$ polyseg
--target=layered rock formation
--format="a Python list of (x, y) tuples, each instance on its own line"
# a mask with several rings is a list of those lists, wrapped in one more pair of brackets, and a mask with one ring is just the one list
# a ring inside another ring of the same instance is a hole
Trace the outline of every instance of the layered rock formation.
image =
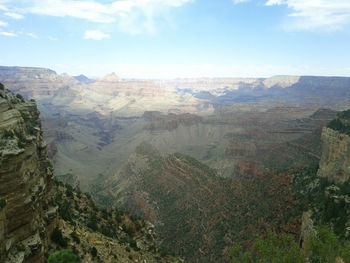
[(48, 211), (50, 210), (46, 203), (52, 175), (51, 167), (47, 158), (46, 147), (43, 141), (40, 126), (39, 113), (34, 102), (25, 102), (19, 95), (15, 96), (4, 88), (1, 83), (0, 90), (0, 196), (2, 205), (0, 208), (0, 262), (44, 262), (45, 254), (47, 252), (48, 240), (47, 227), (49, 223)]
[(325, 127), (322, 132), (322, 155), (320, 163), (320, 167), (318, 173), (319, 176), (324, 177), (333, 182), (338, 183), (344, 183), (350, 179), (350, 137), (347, 133), (349, 120), (345, 118), (346, 112), (338, 114), (338, 118), (333, 121), (329, 124), (329, 127)]

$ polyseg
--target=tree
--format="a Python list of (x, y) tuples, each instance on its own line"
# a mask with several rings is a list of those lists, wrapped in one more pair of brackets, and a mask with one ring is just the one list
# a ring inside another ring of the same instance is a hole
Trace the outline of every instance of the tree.
[(50, 255), (48, 259), (48, 263), (79, 263), (81, 262), (79, 256), (75, 254), (71, 251), (67, 250), (64, 250), (56, 252), (54, 254)]
[(335, 262), (336, 258), (342, 258), (344, 262), (350, 262), (350, 242), (342, 242), (339, 238), (328, 226), (322, 226), (317, 229), (316, 235), (311, 238), (309, 251), (307, 251), (308, 257), (311, 263), (325, 262), (326, 263), (331, 262)]

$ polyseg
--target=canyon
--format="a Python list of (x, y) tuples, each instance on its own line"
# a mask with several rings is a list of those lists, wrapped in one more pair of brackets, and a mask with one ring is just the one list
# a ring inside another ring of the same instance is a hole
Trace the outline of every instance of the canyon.
[[(75, 248), (78, 254), (89, 262), (94, 260), (87, 251), (95, 246), (102, 262), (108, 262), (109, 254), (100, 244), (107, 242), (118, 252), (112, 256), (125, 260), (147, 259), (151, 262), (229, 262), (231, 248), (237, 244), (249, 248), (257, 235), (264, 235), (269, 231), (289, 234), (298, 238), (303, 233), (305, 213), (309, 209), (315, 223), (333, 222), (339, 234), (347, 232), (346, 212), (336, 218), (328, 216), (329, 210), (340, 203), (348, 210), (346, 186), (349, 180), (349, 142), (347, 110), (350, 104), (350, 77), (279, 76), (268, 78), (212, 78), (157, 80), (120, 79), (114, 72), (100, 79), (91, 79), (83, 75), (71, 76), (40, 68), (0, 67), (0, 80), (9, 90), (0, 91), (2, 96), (0, 125), (3, 168), (1, 172), (1, 197), (6, 195), (4, 206), (0, 212), (0, 225), (5, 231), (0, 232), (0, 254), (9, 258), (13, 255), (20, 255), (23, 261), (42, 260), (57, 247), (50, 240), (50, 233), (58, 226), (69, 241), (69, 248)], [(84, 245), (78, 245), (69, 235), (75, 231), (74, 222), (80, 222), (77, 234)], [(7, 221), (11, 213), (18, 215), (18, 228)], [(17, 195), (15, 190), (26, 193), (21, 200), (10, 197)], [(148, 230), (155, 231), (150, 241), (144, 241)], [(128, 235), (126, 225), (132, 226), (137, 235)], [(318, 192), (329, 198), (328, 208)], [(25, 188), (12, 189), (10, 184), (19, 184)], [(119, 229), (118, 235), (108, 229), (107, 224), (112, 225), (111, 229)], [(92, 218), (101, 222), (96, 226), (91, 224)], [(121, 221), (113, 214), (124, 213)], [(129, 253), (135, 242), (140, 245)], [(67, 217), (67, 211), (75, 217)], [(14, 96), (10, 91), (21, 94)], [(52, 162), (53, 170), (47, 156)]]

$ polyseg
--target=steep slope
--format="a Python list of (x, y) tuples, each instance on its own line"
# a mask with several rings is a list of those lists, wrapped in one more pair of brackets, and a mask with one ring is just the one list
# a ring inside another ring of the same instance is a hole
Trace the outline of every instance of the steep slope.
[[(234, 246), (231, 254), (233, 263), (248, 262), (333, 262), (350, 262), (350, 182), (348, 169), (350, 153), (349, 148), (349, 130), (350, 110), (336, 114), (336, 118), (330, 122), (322, 131), (322, 143), (319, 137), (319, 144), (322, 145), (321, 159), (318, 166), (311, 162), (302, 169), (294, 168), (288, 172), (293, 179), (293, 190), (300, 204), (300, 208), (304, 211), (301, 221), (300, 235), (298, 239), (292, 236), (277, 234), (272, 231), (266, 235), (259, 236), (251, 246), (245, 247), (238, 245)], [(323, 110), (315, 113), (312, 117), (317, 118), (325, 114), (330, 117), (335, 113)]]
[(350, 110), (338, 113), (338, 117), (329, 123), (328, 127), (324, 128), (322, 134), (322, 155), (319, 172), (318, 171), (319, 176), (327, 178), (327, 179), (336, 183), (343, 183), (349, 181), (350, 177), (350, 114)]
[(234, 180), (217, 177), (215, 171), (191, 157), (178, 154), (174, 154), (163, 157), (150, 145), (145, 143), (138, 147), (136, 153), (129, 158), (129, 162), (116, 174), (115, 178), (106, 181), (104, 185), (97, 186), (94, 195), (106, 205), (117, 204), (133, 214), (147, 219), (154, 223), (159, 234), (159, 241), (163, 250), (185, 258), (190, 262), (226, 262), (228, 249), (236, 242), (248, 243), (257, 233), (261, 233), (270, 228), (280, 231), (298, 232), (298, 223), (295, 219), (298, 213), (295, 209), (296, 203), (290, 191), (290, 180), (285, 175), (263, 174), (241, 174), (241, 178)]
[(68, 249), (74, 252), (84, 262), (101, 262), (106, 263), (123, 262), (148, 262), (171, 263), (180, 263), (179, 259), (160, 254), (155, 241), (156, 235), (153, 225), (146, 221), (129, 216), (128, 214), (117, 209), (102, 209), (96, 206), (90, 195), (84, 194), (78, 189), (73, 189), (71, 186), (55, 181), (52, 192), (52, 197), (49, 202), (56, 209), (58, 214), (57, 221), (57, 226), (51, 234), (50, 254), (63, 249)]
[(31, 102), (24, 102), (20, 95), (16, 96), (3, 88), (5, 87), (0, 83), (0, 198), (1, 202), (0, 213), (0, 262), (44, 262), (48, 246), (47, 230), (46, 229), (50, 223), (46, 216), (49, 209), (47, 202), (48, 192), (51, 185), (52, 170), (47, 158), (46, 147), (43, 141), (40, 126), (39, 115), (35, 103)]
[(330, 122), (322, 131), (322, 156), (318, 167), (310, 167), (307, 169), (296, 171), (294, 174), (294, 184), (296, 192), (305, 205), (305, 210), (311, 211), (313, 220), (318, 224), (323, 224), (330, 225), (338, 236), (344, 239), (349, 239), (350, 235), (350, 175), (349, 171), (350, 159), (350, 139), (347, 134), (348, 125), (350, 118), (350, 111), (340, 112), (335, 119)]

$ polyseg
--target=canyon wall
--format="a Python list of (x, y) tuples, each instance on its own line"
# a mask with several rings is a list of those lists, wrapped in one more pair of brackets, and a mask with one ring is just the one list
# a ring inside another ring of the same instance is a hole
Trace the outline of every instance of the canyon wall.
[(51, 208), (47, 204), (49, 190), (51, 186), (52, 170), (50, 163), (47, 158), (46, 146), (43, 141), (38, 111), (35, 103), (31, 101), (26, 103), (20, 95), (15, 96), (7, 90), (0, 83), (0, 262), (44, 262), (47, 251), (48, 243), (48, 225), (53, 224), (54, 218), (50, 217)]
[(328, 128), (324, 128), (322, 132), (322, 155), (319, 168), (318, 175), (326, 178), (336, 183), (344, 183), (350, 179), (350, 137), (347, 135), (338, 131)]

